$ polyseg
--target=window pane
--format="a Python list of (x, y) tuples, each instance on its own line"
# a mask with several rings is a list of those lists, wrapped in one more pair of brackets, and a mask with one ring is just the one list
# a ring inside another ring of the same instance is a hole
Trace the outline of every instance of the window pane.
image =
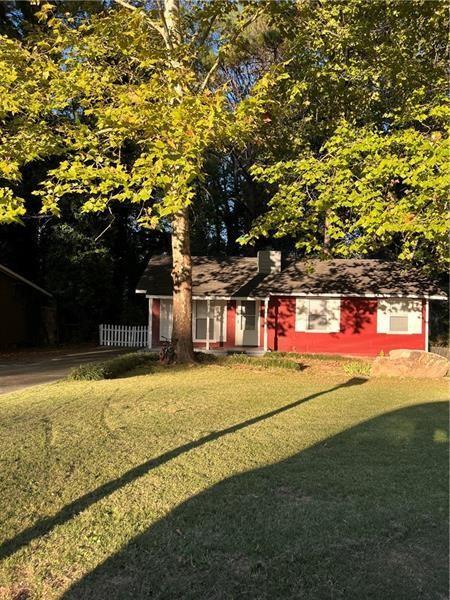
[(408, 331), (408, 317), (406, 316), (390, 316), (390, 331), (397, 332)]
[(201, 340), (206, 339), (206, 322), (207, 322), (206, 318), (198, 318), (197, 316), (196, 323), (196, 338)]
[(327, 308), (327, 301), (320, 299), (311, 299), (309, 303), (308, 328), (309, 330), (326, 331), (328, 327), (329, 322), (330, 312)]
[(308, 329), (313, 330), (326, 330), (328, 326), (328, 320), (326, 314), (320, 313), (310, 313), (308, 321)]
[(206, 318), (207, 314), (207, 301), (203, 300), (197, 300), (196, 303), (196, 311), (197, 317), (199, 317)]
[(256, 301), (242, 301), (241, 306), (243, 329), (248, 331), (255, 330), (256, 326)]
[(253, 315), (247, 315), (245, 318), (245, 330), (255, 330), (256, 324), (256, 317), (253, 313)]

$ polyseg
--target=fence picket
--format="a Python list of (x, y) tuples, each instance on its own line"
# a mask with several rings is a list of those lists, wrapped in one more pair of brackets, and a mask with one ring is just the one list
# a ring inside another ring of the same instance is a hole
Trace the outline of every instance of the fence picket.
[(146, 347), (148, 344), (148, 326), (128, 326), (109, 324), (99, 324), (99, 345), (104, 346), (131, 347)]

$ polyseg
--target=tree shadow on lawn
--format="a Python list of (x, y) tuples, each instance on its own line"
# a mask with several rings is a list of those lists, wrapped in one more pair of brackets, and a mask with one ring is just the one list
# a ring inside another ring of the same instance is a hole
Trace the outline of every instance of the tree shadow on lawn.
[(64, 507), (52, 517), (48, 517), (25, 529), (13, 537), (4, 541), (0, 546), (0, 559), (6, 558), (28, 544), (32, 541), (49, 533), (57, 526), (64, 524), (87, 508), (138, 478), (144, 476), (153, 469), (160, 466), (185, 453), (228, 435), (292, 409), (304, 403), (336, 390), (365, 383), (367, 379), (355, 377), (346, 382), (325, 390), (315, 393), (263, 414), (257, 416), (219, 431), (214, 431), (207, 435), (170, 450), (131, 469), (119, 477), (104, 484), (78, 498)]
[(314, 446), (282, 462), (229, 478), (185, 502), (74, 585), (63, 596), (63, 600), (164, 598), (171, 599), (235, 598), (380, 599), (434, 599), (447, 597), (447, 565), (448, 547), (446, 522), (448, 481), (446, 432), (448, 419), (446, 403), (436, 402), (401, 409), (367, 421)]

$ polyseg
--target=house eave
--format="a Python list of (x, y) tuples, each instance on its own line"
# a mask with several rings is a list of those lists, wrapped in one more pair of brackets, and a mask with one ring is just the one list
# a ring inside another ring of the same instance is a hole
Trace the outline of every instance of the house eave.
[(52, 294), (34, 283), (22, 276), (7, 267), (3, 265), (0, 265), (0, 271), (13, 278), (19, 281), (28, 285), (43, 294), (53, 299), (53, 294)]
[(367, 294), (349, 293), (317, 293), (295, 292), (288, 293), (278, 292), (269, 292), (270, 297), (280, 296), (283, 297), (315, 297), (338, 298), (400, 298), (417, 299), (440, 300), (448, 300), (447, 296), (443, 295), (430, 295), (424, 294), (420, 295), (408, 294), (394, 294), (396, 293), (387, 294), (365, 293)]

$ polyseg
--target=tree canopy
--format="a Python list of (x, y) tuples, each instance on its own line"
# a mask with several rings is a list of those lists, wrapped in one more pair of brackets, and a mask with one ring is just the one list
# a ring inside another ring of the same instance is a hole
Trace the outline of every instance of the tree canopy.
[[(27, 247), (44, 254), (33, 265), (38, 281), (48, 277), (46, 252), (67, 237), (67, 251), (83, 257), (115, 253), (107, 268), (115, 281), (125, 277), (123, 267), (115, 274), (126, 244), (140, 266), (156, 247), (180, 254), (176, 288), (190, 289), (190, 252), (251, 252), (267, 244), (293, 251), (302, 256), (380, 256), (414, 262), (444, 273), (447, 260), (449, 174), (448, 169), (447, 39), (448, 21), (446, 2), (419, 0), (366, 1), (266, 0), (257, 3), (211, 0), (202, 2), (118, 0), (113, 2), (4, 2), (0, 17), (0, 222), (10, 225), (1, 229), (0, 247), (9, 256), (26, 254), (19, 246), (26, 230)], [(134, 282), (130, 278), (121, 296), (131, 298)], [(87, 236), (88, 254), (79, 253), (81, 236)]]

